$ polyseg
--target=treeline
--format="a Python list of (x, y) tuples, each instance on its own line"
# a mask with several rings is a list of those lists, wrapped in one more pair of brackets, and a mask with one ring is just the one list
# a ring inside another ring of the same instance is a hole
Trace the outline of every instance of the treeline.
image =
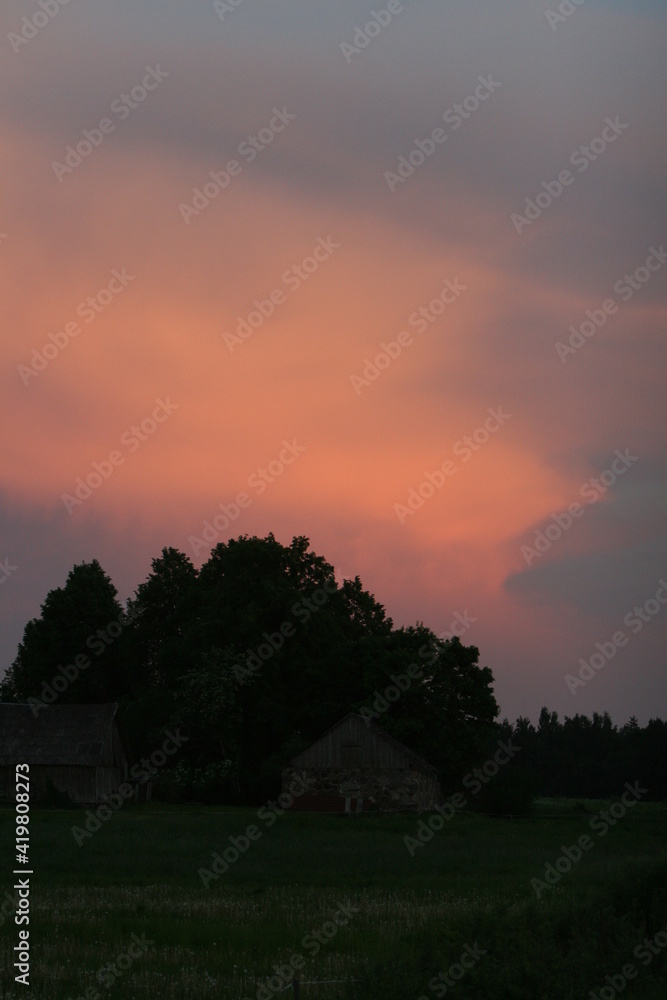
[(500, 728), (512, 734), (516, 745), (521, 746), (523, 762), (535, 776), (540, 795), (588, 798), (607, 797), (619, 794), (626, 782), (638, 782), (646, 790), (645, 799), (657, 800), (667, 798), (667, 722), (652, 718), (645, 727), (640, 727), (635, 717), (620, 728), (614, 725), (608, 713), (594, 713), (592, 719), (578, 713), (559, 722), (557, 712), (550, 712), (546, 707), (541, 710), (537, 728), (526, 718), (519, 718), (512, 727), (505, 720)]
[(155, 792), (177, 800), (257, 802), (277, 792), (281, 766), (350, 711), (360, 711), (437, 767), (444, 790), (457, 790), (463, 775), (492, 756), (498, 739), (513, 737), (522, 750), (479, 800), (490, 802), (495, 794), (525, 800), (531, 794), (588, 796), (614, 794), (625, 780), (645, 780), (654, 798), (666, 794), (659, 766), (667, 748), (665, 724), (653, 721), (643, 730), (633, 723), (618, 731), (606, 715), (563, 721), (544, 709), (536, 729), (526, 720), (499, 724), (491, 669), (479, 665), (479, 649), (463, 645), (457, 637), (444, 642), (422, 624), (397, 629), (375, 597), (363, 588), (359, 578), (336, 581), (333, 566), (310, 550), (308, 538), (296, 537), (285, 547), (270, 534), (265, 538), (243, 536), (217, 545), (199, 571), (178, 549), (166, 548), (152, 563), (152, 571), (124, 608), (118, 600), (115, 586), (96, 560), (72, 567), (64, 586), (48, 593), (38, 618), (27, 623), (16, 658), (0, 687), (1, 700), (28, 702), (37, 716), (48, 704), (119, 702), (119, 723), (131, 764), (148, 756), (163, 743), (165, 731), (179, 728), (184, 740), (179, 756), (160, 772)]

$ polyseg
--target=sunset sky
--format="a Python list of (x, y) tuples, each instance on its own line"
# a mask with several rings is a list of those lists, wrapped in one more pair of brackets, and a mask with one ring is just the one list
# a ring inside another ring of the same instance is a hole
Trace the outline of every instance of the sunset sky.
[[(564, 715), (608, 710), (616, 723), (667, 716), (664, 652), (667, 617), (664, 433), (666, 224), (664, 99), (667, 10), (662, 2), (587, 0), (576, 5), (547, 0), (376, 2), (102, 0), (7, 1), (0, 16), (1, 161), (0, 263), (2, 279), (0, 547), (1, 673), (12, 663), (25, 624), (75, 563), (98, 559), (125, 601), (148, 574), (163, 546), (175, 546), (201, 565), (209, 552), (196, 544), (205, 524), (245, 493), (248, 501), (217, 539), (272, 532), (283, 544), (300, 534), (346, 578), (358, 574), (398, 625), (424, 624), (480, 648), (480, 662), (492, 668), (501, 716), (537, 718), (542, 704)], [(605, 663), (573, 693), (565, 680), (596, 652)], [(76, 484), (96, 471), (109, 474), (76, 503)]]

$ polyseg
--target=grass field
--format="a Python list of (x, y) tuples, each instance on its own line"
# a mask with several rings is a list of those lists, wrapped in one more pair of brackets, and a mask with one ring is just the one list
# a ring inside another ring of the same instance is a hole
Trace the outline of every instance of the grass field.
[[(420, 817), (407, 815), (347, 818), (285, 812), (270, 826), (251, 809), (125, 805), (78, 846), (70, 828), (84, 825), (84, 813), (77, 810), (33, 810), (31, 814), (30, 987), (14, 983), (12, 948), (18, 940), (12, 914), (1, 917), (1, 1000), (77, 1000), (148, 1000), (293, 997), (286, 965), (299, 966), (302, 1000), (354, 997), (411, 1000), (446, 996), (507, 1000), (566, 1000), (593, 995), (664, 998), (667, 967), (659, 933), (667, 928), (667, 806), (639, 802), (612, 826), (591, 821), (608, 803), (543, 800), (531, 819), (501, 820), (464, 812), (455, 816), (411, 857), (402, 838), (415, 837)], [(0, 900), (13, 884), (13, 811), (0, 809)], [(260, 833), (228, 868), (205, 887), (198, 870), (212, 871), (214, 851), (233, 859), (228, 838), (244, 836), (249, 823)], [(574, 845), (583, 834), (592, 842), (575, 864), (563, 858), (563, 847)], [(620, 986), (623, 966), (631, 963), (637, 974), (616, 992), (605, 977)], [(553, 887), (543, 882), (547, 863), (563, 870)], [(347, 980), (355, 982), (311, 984), (311, 980)]]

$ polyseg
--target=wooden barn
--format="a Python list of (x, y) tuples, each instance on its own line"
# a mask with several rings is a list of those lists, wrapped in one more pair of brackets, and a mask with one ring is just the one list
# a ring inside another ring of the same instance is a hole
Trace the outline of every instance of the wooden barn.
[(326, 732), (314, 743), (291, 760), (281, 771), (283, 792), (295, 792), (294, 808), (320, 811), (357, 813), (362, 811), (427, 810), (442, 802), (442, 794), (435, 768), (405, 746), (372, 721), (351, 712)]
[(96, 804), (104, 801), (105, 796), (116, 791), (127, 776), (127, 763), (116, 721), (117, 704), (77, 705), (49, 705), (34, 714), (30, 705), (22, 704), (0, 703), (0, 799), (14, 801), (16, 763), (29, 764), (30, 802), (37, 803), (48, 795), (51, 783), (55, 788), (68, 794), (73, 802), (81, 804)]

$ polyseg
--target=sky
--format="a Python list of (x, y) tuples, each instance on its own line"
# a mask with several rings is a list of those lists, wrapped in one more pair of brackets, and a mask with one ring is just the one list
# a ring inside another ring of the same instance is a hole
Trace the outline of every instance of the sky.
[(664, 438), (665, 204), (664, 60), (667, 10), (658, 2), (518, 0), (368, 2), (103, 0), (7, 0), (0, 15), (0, 160), (1, 390), (5, 416), (0, 427), (0, 675), (12, 663), (26, 623), (75, 564), (97, 558), (125, 600), (133, 595), (165, 545), (180, 549), (201, 565), (214, 543), (243, 535), (306, 536), (342, 579), (359, 575), (398, 627), (422, 622), (444, 637), (457, 633), (492, 670), (501, 716), (536, 718), (544, 704), (561, 716), (609, 711), (615, 723), (667, 716), (664, 658), (667, 593)]

